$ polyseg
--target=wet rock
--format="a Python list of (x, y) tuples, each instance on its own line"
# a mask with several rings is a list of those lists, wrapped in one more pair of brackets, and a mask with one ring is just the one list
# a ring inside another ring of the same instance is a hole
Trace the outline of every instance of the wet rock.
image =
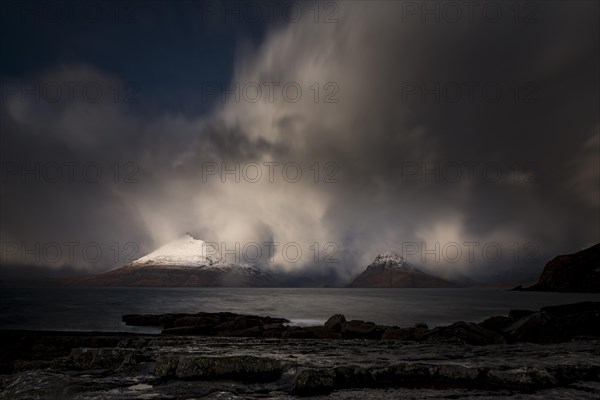
[(303, 396), (322, 394), (327, 394), (331, 392), (335, 389), (335, 380), (336, 374), (331, 369), (325, 369), (308, 368), (304, 369), (301, 369), (297, 374), (294, 381), (292, 393)]
[(228, 332), (233, 329), (233, 320), (228, 320), (230, 321), (225, 321), (218, 324), (214, 326), (215, 332), (220, 332), (223, 336), (224, 335)]
[(381, 336), (381, 339), (388, 340), (395, 340), (418, 341), (422, 341), (426, 337), (429, 332), (428, 325), (421, 323), (419, 323), (414, 326), (410, 328), (399, 328), (395, 327), (386, 329)]
[(479, 345), (504, 344), (506, 341), (503, 336), (499, 334), (484, 328), (476, 324), (463, 322), (458, 322), (449, 326), (439, 327), (435, 328), (428, 333), (425, 338), (425, 342), (430, 343), (453, 343), (475, 345)]
[(513, 323), (516, 322), (512, 318), (504, 316), (495, 316), (487, 319), (478, 324), (482, 327), (486, 329), (500, 334), (504, 334), (504, 330)]
[(600, 336), (600, 302), (584, 302), (580, 303), (557, 306), (545, 307), (540, 310), (544, 313), (551, 319), (557, 331), (561, 333), (563, 339), (570, 339), (581, 336), (588, 336), (595, 337)]
[(444, 365), (436, 365), (428, 367), (428, 372), (435, 382), (458, 385), (468, 385), (478, 381), (482, 373), (481, 369), (463, 366), (461, 365), (446, 364)]
[(427, 324), (423, 323), (416, 323), (411, 332), (412, 340), (420, 341), (424, 339), (427, 335), (429, 333), (429, 329)]
[(126, 323), (126, 325), (141, 326), (154, 326), (166, 328), (170, 328), (174, 327), (174, 322), (178, 319), (186, 317), (191, 316), (190, 314), (167, 314), (153, 315), (130, 314), (122, 316), (122, 321)]
[[(22, 338), (28, 347), (20, 347), (19, 358), (14, 359), (11, 375), (0, 375), (0, 400), (29, 398), (43, 400), (70, 398), (76, 399), (205, 398), (289, 398), (293, 395), (326, 395), (332, 398), (407, 398), (399, 394), (409, 394), (409, 399), (439, 398), (443, 395), (449, 398), (492, 398), (496, 397), (521, 398), (523, 392), (539, 394), (539, 398), (594, 399), (600, 384), (600, 366), (597, 341), (576, 341), (544, 346), (526, 343), (477, 347), (436, 344), (380, 342), (376, 341), (272, 340), (249, 338), (191, 337), (160, 335), (116, 335), (112, 338), (90, 334), (80, 336), (60, 334), (29, 333), (19, 338), (13, 331), (3, 334), (0, 350), (8, 350)], [(41, 356), (46, 348), (55, 354), (63, 346), (79, 343), (105, 345), (111, 342), (118, 343), (118, 348), (99, 348), (73, 349), (68, 357), (60, 357), (49, 362), (31, 358), (31, 349), (36, 348), (36, 354)], [(324, 327), (300, 328), (286, 328), (274, 323), (271, 330), (285, 329), (339, 334)], [(402, 329), (411, 335), (423, 326)], [(569, 318), (586, 314), (582, 312), (563, 316)], [(549, 316), (552, 321), (562, 318)], [(391, 331), (401, 328), (387, 327)]]
[(260, 318), (254, 317), (240, 316), (235, 319), (229, 327), (230, 330), (237, 331), (255, 327), (262, 326), (263, 324)]
[(262, 326), (265, 331), (267, 330), (276, 329), (285, 329), (285, 326), (281, 323), (270, 323)]
[(179, 361), (180, 356), (163, 355), (158, 357), (155, 363), (154, 374), (156, 376), (166, 378), (176, 377), (176, 371)]
[(72, 350), (65, 363), (71, 367), (77, 369), (85, 370), (94, 369), (109, 369), (114, 370), (129, 365), (134, 365), (148, 358), (144, 357), (141, 352), (132, 349), (114, 348), (110, 349), (104, 348), (78, 348)]
[(586, 312), (592, 311), (596, 312), (600, 312), (600, 302), (582, 302), (576, 303), (563, 305), (542, 307), (540, 311), (556, 317), (560, 317)]
[(126, 325), (143, 326), (160, 326), (160, 315), (146, 315), (132, 314), (122, 315), (122, 322), (125, 322)]
[(231, 331), (227, 336), (238, 337), (261, 337), (263, 333), (263, 327), (261, 326), (255, 326), (249, 328), (235, 331)]
[(380, 339), (389, 340), (412, 340), (412, 330), (410, 329), (393, 328), (389, 328), (384, 331)]
[(323, 327), (314, 327), (313, 330), (314, 333), (316, 338), (321, 339), (342, 339), (342, 335), (338, 332), (334, 330)]
[(327, 320), (324, 325), (326, 329), (330, 329), (337, 332), (341, 332), (342, 326), (345, 322), (346, 324), (346, 319), (344, 315), (340, 314), (335, 314)]
[(312, 339), (316, 338), (314, 330), (309, 328), (295, 327), (291, 327), (282, 333), (281, 338), (288, 339)]
[(265, 338), (280, 338), (282, 335), (287, 329), (288, 328), (281, 324), (269, 324), (263, 327), (264, 330), (262, 336)]
[(526, 387), (529, 388), (535, 388), (552, 386), (559, 383), (558, 379), (552, 373), (545, 369), (531, 368), (517, 368), (519, 369), (499, 370), (491, 370), (487, 372), (486, 378), (486, 382), (494, 386), (499, 386), (505, 388), (511, 388), (518, 389)]
[(535, 313), (535, 311), (527, 310), (516, 309), (514, 310), (510, 310), (509, 313), (509, 317), (513, 320), (517, 320)]
[(553, 319), (557, 330), (564, 336), (562, 337), (573, 338), (579, 336), (585, 336), (596, 337), (600, 336), (600, 311), (586, 311), (580, 313), (567, 315)]
[(351, 320), (351, 321), (343, 323), (341, 332), (343, 338), (347, 339), (366, 338), (373, 338), (376, 328), (375, 323), (356, 320)]
[(209, 313), (200, 312), (195, 314), (162, 314), (158, 315), (146, 314), (130, 314), (122, 316), (122, 321), (128, 325), (147, 326), (159, 326), (164, 329), (168, 329), (189, 326), (197, 326), (201, 325), (214, 327), (216, 331), (220, 331), (230, 330), (237, 331), (268, 324), (278, 323), (282, 324), (290, 321), (283, 318), (264, 317), (231, 313), (227, 312)]
[(207, 380), (210, 379), (230, 379), (234, 380), (266, 382), (278, 379), (282, 374), (286, 365), (280, 361), (266, 357), (248, 356), (215, 357), (193, 356), (172, 356), (168, 355), (159, 357), (156, 362), (154, 372), (156, 376), (168, 378), (191, 379)]
[(162, 332), (163, 334), (180, 335), (195, 335), (208, 336), (213, 335), (215, 330), (212, 325), (198, 325), (194, 326), (184, 326), (172, 328), (163, 329)]
[(220, 323), (220, 319), (213, 317), (207, 317), (201, 316), (199, 317), (187, 317), (179, 318), (174, 321), (174, 326), (175, 328), (179, 327), (183, 327), (200, 325), (211, 326), (215, 326)]
[(559, 331), (549, 315), (542, 312), (538, 312), (522, 318), (518, 320), (507, 328), (506, 327), (505, 331), (510, 342), (520, 342), (543, 343), (557, 343), (565, 339), (564, 337)]
[(280, 324), (289, 323), (290, 321), (284, 318), (278, 318), (272, 317), (266, 316), (268, 317), (260, 317), (261, 321), (263, 325), (276, 324)]

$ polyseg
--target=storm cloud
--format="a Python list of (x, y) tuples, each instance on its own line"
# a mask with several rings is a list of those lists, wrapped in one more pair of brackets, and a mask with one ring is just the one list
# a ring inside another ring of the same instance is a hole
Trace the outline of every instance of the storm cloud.
[[(95, 272), (122, 266), (127, 255), (142, 254), (186, 232), (231, 248), (278, 243), (270, 255), (262, 254), (261, 263), (272, 269), (329, 276), (333, 270), (341, 283), (363, 269), (379, 252), (403, 252), (410, 262), (446, 277), (467, 276), (482, 280), (502, 280), (507, 273), (519, 279), (535, 275), (549, 258), (600, 242), (600, 160), (598, 3), (582, 2), (533, 3), (516, 17), (508, 3), (488, 2), (503, 11), (492, 18), (477, 7), (471, 16), (463, 3), (455, 3), (464, 15), (456, 21), (442, 3), (428, 2), (432, 12), (423, 12), (424, 2), (339, 2), (332, 23), (317, 22), (307, 8), (297, 21), (268, 25), (260, 41), (239, 44), (229, 80), (224, 87), (190, 78), (198, 95), (189, 101), (207, 101), (210, 107), (196, 114), (144, 108), (144, 88), (134, 92), (123, 78), (95, 63), (62, 61), (25, 74), (4, 74), (2, 108), (2, 220), (3, 264), (69, 265)], [(57, 260), (31, 255), (49, 243), (60, 243), (63, 253)], [(89, 243), (100, 244), (101, 257), (82, 256), (82, 248)], [(301, 258), (282, 251), (287, 243), (302, 250)], [(59, 102), (47, 101), (56, 85), (63, 91)], [(79, 83), (72, 100), (65, 95), (70, 81)], [(74, 258), (67, 259), (66, 243), (77, 243)], [(32, 82), (40, 86), (40, 100), (31, 94)], [(158, 49), (156, 59), (167, 63)]]

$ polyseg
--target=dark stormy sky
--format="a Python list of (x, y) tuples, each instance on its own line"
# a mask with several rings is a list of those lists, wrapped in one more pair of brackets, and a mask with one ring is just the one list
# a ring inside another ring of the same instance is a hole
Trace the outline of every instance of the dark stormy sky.
[[(2, 266), (39, 265), (54, 270), (65, 267), (94, 272), (115, 268), (187, 232), (230, 249), (262, 246), (264, 266), (296, 273), (338, 277), (342, 282), (363, 269), (379, 252), (403, 252), (410, 262), (444, 276), (466, 275), (484, 281), (517, 281), (536, 275), (551, 256), (580, 250), (600, 241), (599, 4), (592, 1), (391, 2), (161, 2), (8, 2), (1, 4), (1, 218)], [(297, 261), (294, 249), (303, 251)]]

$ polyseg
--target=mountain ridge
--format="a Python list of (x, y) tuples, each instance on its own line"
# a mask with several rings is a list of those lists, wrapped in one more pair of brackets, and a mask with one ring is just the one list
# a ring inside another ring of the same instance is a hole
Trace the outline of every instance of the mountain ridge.
[(350, 283), (345, 287), (354, 288), (452, 288), (459, 287), (459, 285), (422, 271), (413, 265), (409, 263), (401, 256), (396, 253), (385, 253), (377, 255), (372, 263)]

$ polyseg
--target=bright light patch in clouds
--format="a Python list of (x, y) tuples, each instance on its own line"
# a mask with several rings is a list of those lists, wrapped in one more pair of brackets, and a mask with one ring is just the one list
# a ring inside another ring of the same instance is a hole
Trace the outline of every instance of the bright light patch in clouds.
[[(51, 104), (24, 102), (12, 96), (4, 106), (9, 121), (5, 128), (16, 159), (92, 160), (106, 166), (131, 162), (139, 167), (138, 184), (76, 184), (66, 188), (55, 185), (22, 188), (29, 196), (6, 195), (4, 209), (21, 210), (10, 214), (2, 227), (3, 237), (47, 241), (77, 240), (138, 242), (143, 253), (188, 231), (198, 232), (206, 242), (262, 242), (298, 243), (304, 251), (300, 262), (287, 263), (277, 251), (271, 267), (292, 270), (314, 268), (313, 243), (339, 245), (338, 263), (329, 265), (344, 279), (361, 270), (380, 252), (401, 250), (404, 243), (495, 241), (506, 247), (517, 241), (539, 243), (539, 267), (547, 256), (599, 240), (598, 213), (598, 156), (597, 69), (589, 61), (591, 51), (598, 48), (597, 35), (588, 35), (598, 25), (585, 2), (568, 9), (579, 18), (563, 18), (564, 4), (545, 4), (541, 22), (525, 27), (509, 21), (495, 24), (422, 24), (411, 20), (400, 24), (401, 5), (393, 2), (341, 2), (339, 24), (316, 24), (308, 17), (298, 22), (274, 28), (253, 49), (240, 53), (233, 69), (232, 84), (276, 82), (274, 101), (249, 102), (229, 95), (223, 103), (217, 96), (209, 113), (192, 117), (169, 112), (140, 113), (107, 97), (96, 103), (83, 102)], [(424, 103), (417, 100), (401, 101), (406, 82), (454, 82), (537, 82), (543, 89), (536, 104), (513, 104), (508, 97), (499, 102)], [(438, 163), (498, 163), (507, 176), (493, 184), (483, 180), (433, 183), (402, 175), (406, 164)], [(211, 162), (233, 168), (261, 162), (296, 163), (302, 167), (302, 180), (292, 184), (279, 176), (274, 182), (222, 182), (218, 174), (202, 180), (202, 168)], [(62, 83), (68, 80), (93, 81), (108, 87), (120, 79), (92, 65), (71, 65), (49, 68), (44, 74), (28, 78)], [(468, 273), (490, 267), (483, 259), (473, 262), (425, 264), (429, 269)], [(313, 182), (313, 163), (335, 163), (337, 183)], [(296, 102), (287, 101), (280, 93), (287, 82), (301, 86), (303, 96)], [(535, 172), (525, 171), (518, 182), (507, 178), (513, 165), (535, 164)], [(116, 266), (108, 256), (93, 267), (103, 269)], [(556, 42), (570, 44), (570, 52), (557, 53)], [(337, 103), (322, 100), (333, 93)], [(319, 83), (318, 102), (315, 97), (314, 83)], [(516, 262), (499, 268), (517, 268)], [(42, 197), (46, 206), (35, 206)]]

